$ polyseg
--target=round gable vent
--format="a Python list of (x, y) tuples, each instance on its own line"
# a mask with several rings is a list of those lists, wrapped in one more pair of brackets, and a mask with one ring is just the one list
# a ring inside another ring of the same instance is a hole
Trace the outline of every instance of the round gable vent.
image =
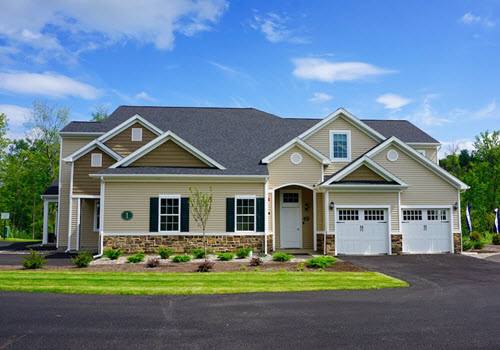
[(302, 157), (300, 153), (299, 153), (296, 152), (291, 155), (290, 159), (292, 163), (297, 165), (301, 163), (302, 161)]
[(387, 153), (387, 159), (392, 162), (396, 161), (398, 158), (398, 152), (394, 150), (389, 150)]

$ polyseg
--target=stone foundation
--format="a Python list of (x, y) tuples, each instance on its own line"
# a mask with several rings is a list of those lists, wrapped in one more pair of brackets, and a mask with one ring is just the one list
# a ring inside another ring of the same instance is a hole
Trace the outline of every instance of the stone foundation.
[(268, 253), (273, 251), (273, 234), (268, 234), (267, 237), (267, 247)]
[[(166, 236), (152, 235), (134, 235), (132, 236), (104, 236), (103, 239), (104, 250), (121, 248), (126, 253), (134, 253), (141, 251), (148, 253), (155, 253), (160, 246), (173, 249), (176, 254), (184, 254), (193, 249), (203, 249), (203, 235), (170, 235)], [(215, 252), (234, 252), (240, 248), (249, 247), (253, 248), (253, 253), (262, 253), (264, 250), (264, 235), (207, 235), (207, 248)], [(271, 238), (271, 249), (272, 247), (272, 236)]]
[[(331, 256), (335, 255), (335, 235), (327, 235), (326, 250), (326, 255), (330, 255)], [(324, 234), (317, 234), (317, 253), (320, 254), (324, 254)]]
[(402, 234), (391, 234), (391, 254), (394, 255), (402, 255)]
[(454, 233), (454, 253), (457, 254), (461, 254), (462, 250), (462, 237), (461, 233)]

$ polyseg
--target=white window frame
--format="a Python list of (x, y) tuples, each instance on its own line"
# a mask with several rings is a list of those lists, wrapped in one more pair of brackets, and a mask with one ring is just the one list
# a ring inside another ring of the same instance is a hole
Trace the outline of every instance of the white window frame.
[[(257, 204), (256, 199), (257, 199), (256, 195), (236, 195), (235, 197), (234, 214), (234, 231), (236, 232), (243, 233), (256, 232), (257, 220), (256, 222), (257, 212)], [(243, 216), (251, 216), (251, 214), (237, 214), (237, 206), (238, 208), (237, 201), (240, 199), (250, 199), (254, 200), (254, 215), (253, 213), (254, 221), (254, 230), (238, 230), (237, 228), (237, 224), (238, 220), (237, 219), (238, 215)]]
[[(349, 130), (330, 130), (330, 158), (332, 162), (351, 162), (351, 131)], [(347, 135), (347, 158), (334, 158), (334, 135)]]
[(94, 204), (94, 222), (93, 229), (96, 233), (97, 232), (99, 231), (100, 219), (100, 200), (96, 200)]
[(91, 153), (91, 167), (102, 167), (102, 153)]
[[(181, 225), (181, 195), (159, 195), (158, 208), (158, 232), (169, 233), (180, 233)], [(179, 205), (179, 209), (178, 214), (161, 214), (161, 203), (162, 199), (178, 199)], [(161, 220), (162, 216), (168, 217), (169, 216), (177, 216), (178, 218), (178, 230), (174, 231), (166, 230), (161, 230)]]
[[(132, 132), (131, 139), (132, 142), (142, 142), (142, 128), (132, 128)], [(134, 135), (136, 136), (134, 139)], [(133, 133), (136, 132), (136, 134)]]

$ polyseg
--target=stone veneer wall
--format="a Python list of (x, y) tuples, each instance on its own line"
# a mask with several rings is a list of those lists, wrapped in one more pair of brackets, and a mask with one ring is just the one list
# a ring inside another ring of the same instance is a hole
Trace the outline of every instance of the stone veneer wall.
[[(335, 235), (329, 235), (331, 234), (327, 235), (326, 250), (326, 255), (331, 255), (331, 256), (335, 255)], [(317, 253), (320, 254), (324, 254), (324, 234), (317, 234)]]
[(267, 247), (268, 253), (273, 251), (273, 234), (268, 234), (267, 237)]
[(392, 249), (391, 253), (394, 255), (402, 255), (402, 234), (391, 234), (391, 249)]
[[(191, 249), (203, 249), (203, 235), (169, 235), (165, 236), (155, 235), (132, 235), (130, 236), (104, 236), (103, 239), (104, 250), (121, 248), (126, 253), (134, 253), (141, 251), (148, 253), (155, 253), (160, 246), (171, 248), (178, 254), (188, 253)], [(252, 247), (254, 253), (259, 253), (263, 252), (264, 235), (206, 235), (207, 247), (214, 252), (235, 252), (237, 249), (245, 247)], [(271, 249), (272, 247), (272, 237), (271, 239)]]
[(462, 237), (461, 233), (454, 233), (454, 253), (457, 254), (461, 254), (462, 250)]

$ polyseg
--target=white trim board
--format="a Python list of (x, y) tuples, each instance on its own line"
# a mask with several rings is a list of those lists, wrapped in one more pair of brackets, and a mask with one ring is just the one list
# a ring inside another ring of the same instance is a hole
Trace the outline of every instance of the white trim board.
[(294, 147), (297, 147), (315, 159), (323, 164), (331, 164), (330, 159), (314, 148), (303, 141), (299, 138), (295, 138), (290, 141), (262, 159), (262, 163), (266, 164), (270, 163)]
[(84, 146), (63, 159), (64, 162), (73, 162), (90, 152), (96, 148), (98, 148), (102, 151), (118, 161), (122, 159), (122, 157), (111, 149), (103, 144), (97, 140), (94, 140)]
[[(181, 235), (186, 236), (201, 236), (204, 234), (201, 232), (183, 232), (179, 233), (173, 232), (122, 232), (118, 233), (110, 232), (103, 232), (103, 236), (135, 236), (133, 235), (142, 236), (177, 236)], [(211, 233), (207, 232), (206, 235), (209, 236), (265, 236), (265, 232), (221, 232)]]
[(114, 128), (110, 130), (98, 138), (97, 140), (104, 143), (121, 132), (131, 126), (137, 122), (139, 123), (157, 135), (161, 135), (163, 133), (161, 129), (158, 128), (140, 116), (140, 115), (136, 114), (127, 120), (123, 122)]

